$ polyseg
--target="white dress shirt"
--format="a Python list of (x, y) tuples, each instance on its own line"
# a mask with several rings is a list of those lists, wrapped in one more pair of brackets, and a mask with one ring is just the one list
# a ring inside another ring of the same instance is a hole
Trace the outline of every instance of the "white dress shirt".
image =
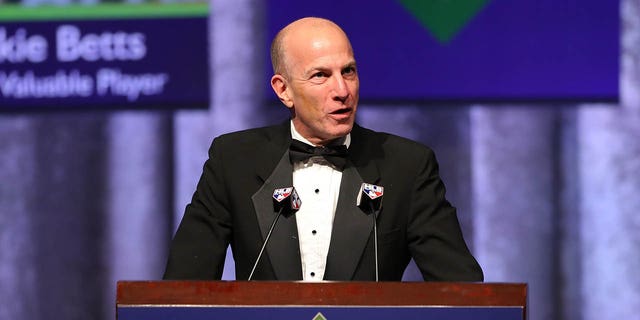
[[(302, 202), (301, 207), (296, 214), (297, 226), (303, 277), (303, 281), (322, 281), (326, 267), (326, 263), (331, 237), (332, 227), (339, 194), (342, 172), (336, 169), (320, 155), (304, 161), (298, 161), (293, 164), (293, 184)], [(292, 138), (310, 145), (314, 145), (299, 134), (291, 122), (291, 132)], [(350, 140), (350, 135), (346, 135), (344, 143), (349, 148)]]

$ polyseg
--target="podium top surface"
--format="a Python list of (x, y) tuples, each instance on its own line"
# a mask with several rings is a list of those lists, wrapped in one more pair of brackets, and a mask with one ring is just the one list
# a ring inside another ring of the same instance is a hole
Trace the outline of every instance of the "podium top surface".
[(297, 282), (259, 281), (248, 282), (244, 281), (119, 281), (117, 287), (117, 305), (211, 305), (238, 306), (283, 305), (382, 306), (510, 306), (526, 308), (527, 285), (519, 283), (467, 283), (433, 282), (326, 282), (319, 283)]

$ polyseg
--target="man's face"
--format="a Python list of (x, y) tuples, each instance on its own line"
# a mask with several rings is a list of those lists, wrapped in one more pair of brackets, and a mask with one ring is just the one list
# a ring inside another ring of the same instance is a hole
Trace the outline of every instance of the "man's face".
[(300, 134), (314, 144), (323, 145), (334, 139), (344, 136), (351, 131), (354, 123), (359, 94), (359, 81), (354, 56), (349, 42), (345, 35), (338, 29), (331, 27), (327, 27), (298, 33), (290, 36), (286, 43), (286, 56), (285, 63), (287, 72), (283, 80), (286, 84), (285, 95), (287, 99), (282, 99), (286, 106), (292, 110), (294, 126)]

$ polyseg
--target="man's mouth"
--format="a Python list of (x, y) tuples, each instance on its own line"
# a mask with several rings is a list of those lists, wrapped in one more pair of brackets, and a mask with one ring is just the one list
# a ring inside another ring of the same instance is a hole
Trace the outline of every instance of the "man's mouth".
[(332, 112), (330, 113), (333, 114), (339, 115), (343, 114), (347, 114), (351, 112), (351, 109), (349, 108), (342, 108), (344, 109), (339, 109)]

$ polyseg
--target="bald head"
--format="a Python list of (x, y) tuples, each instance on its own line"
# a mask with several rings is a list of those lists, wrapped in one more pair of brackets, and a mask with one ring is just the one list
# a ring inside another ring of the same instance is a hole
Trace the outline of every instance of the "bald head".
[(353, 127), (359, 96), (359, 79), (352, 47), (344, 31), (334, 23), (328, 20), (319, 18), (304, 18), (291, 23), (278, 33), (272, 44), (272, 55), (274, 74), (271, 79), (271, 87), (282, 103), (290, 110), (293, 128), (313, 145), (325, 145), (348, 134)]
[(306, 39), (310, 39), (319, 33), (337, 33), (347, 41), (350, 47), (348, 38), (344, 31), (338, 25), (331, 21), (326, 19), (313, 17), (308, 17), (294, 21), (278, 32), (272, 42), (270, 51), (273, 70), (274, 74), (288, 75), (290, 61), (289, 57), (290, 53), (290, 47), (292, 42), (297, 43)]

